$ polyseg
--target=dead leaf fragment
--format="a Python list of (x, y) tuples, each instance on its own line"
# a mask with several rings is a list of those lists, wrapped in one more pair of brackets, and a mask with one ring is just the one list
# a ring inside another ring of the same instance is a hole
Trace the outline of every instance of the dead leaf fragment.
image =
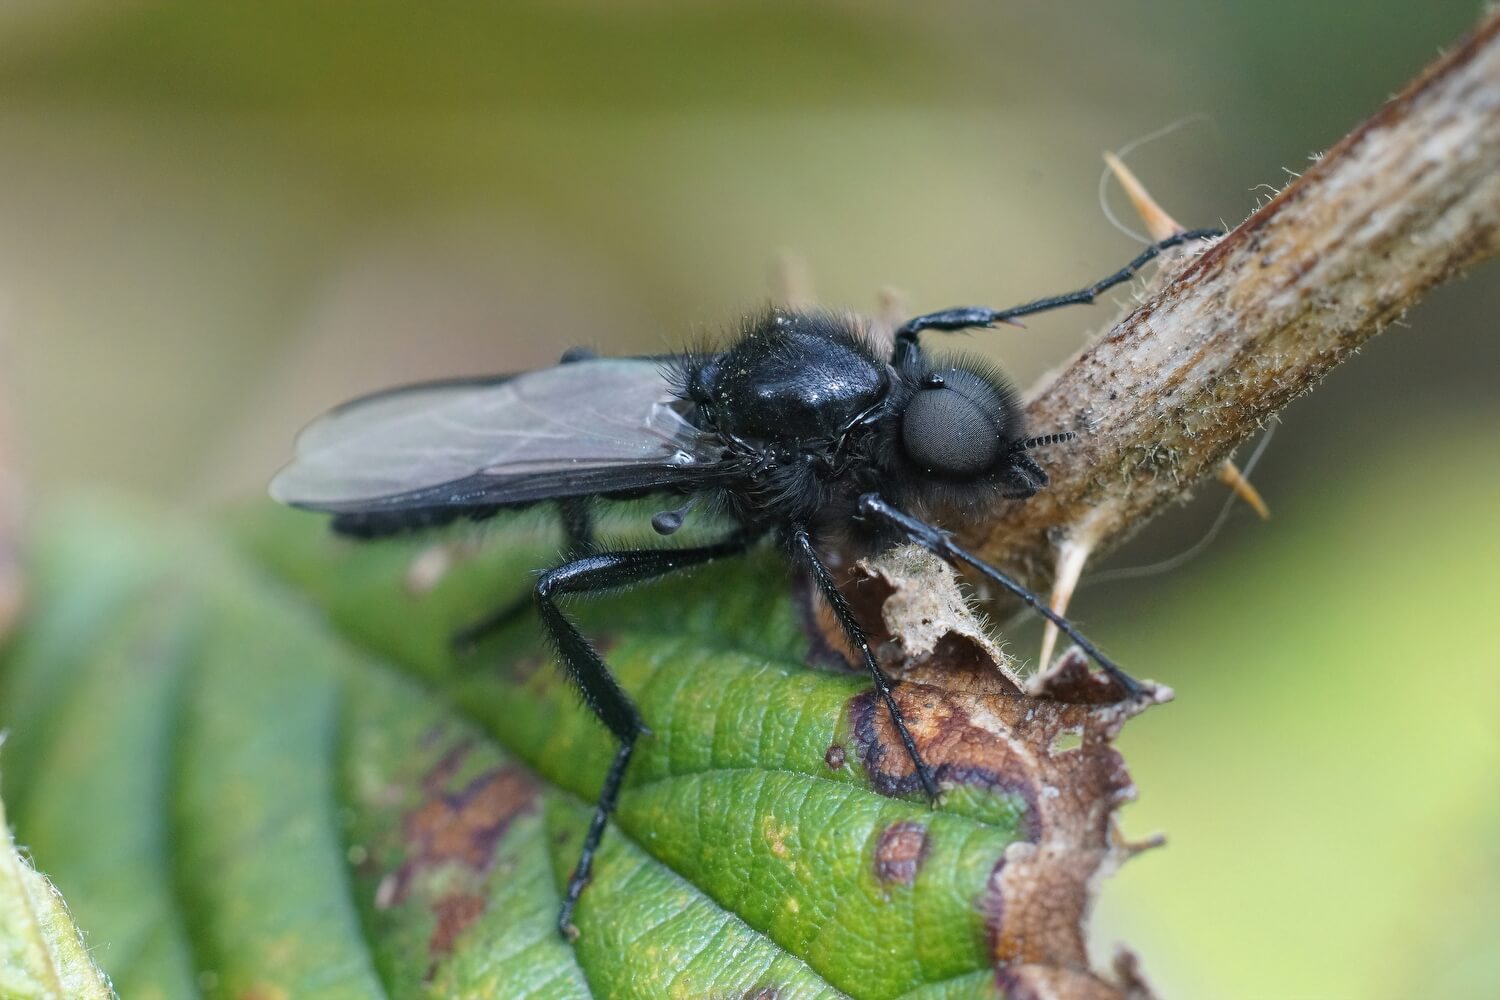
[[(985, 890), (975, 903), (984, 920), (999, 985), (1010, 997), (1139, 999), (1150, 995), (1134, 970), (1095, 971), (1088, 960), (1086, 923), (1099, 883), (1141, 848), (1122, 837), (1115, 825), (1115, 810), (1135, 797), (1135, 788), (1112, 741), (1128, 718), (1172, 697), (1169, 689), (1148, 684), (1146, 695), (1130, 699), (1114, 679), (1093, 669), (1078, 650), (1069, 650), (1050, 668), (1023, 682), (971, 609), (953, 572), (923, 551), (908, 546), (860, 564), (846, 590), (879, 647), (882, 663), (902, 680), (894, 694), (915, 742), (944, 791), (963, 786), (985, 790), (1014, 802), (1016, 838), (996, 860)], [(863, 691), (848, 703), (851, 737), (842, 752), (858, 761), (875, 791), (895, 798), (919, 794), (918, 777), (882, 702), (873, 691)], [(874, 875), (884, 885), (909, 885), (917, 878), (928, 847), (926, 823), (897, 822), (880, 832), (873, 855)], [(836, 623), (815, 613), (803, 616), (815, 641), (835, 649), (839, 639)]]

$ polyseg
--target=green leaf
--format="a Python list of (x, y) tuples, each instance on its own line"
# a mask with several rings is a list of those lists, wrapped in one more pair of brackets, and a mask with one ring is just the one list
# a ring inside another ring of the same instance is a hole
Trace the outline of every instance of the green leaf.
[[(125, 996), (807, 997), (924, 998), (994, 997), (1067, 982), (1106, 997), (1115, 989), (1088, 970), (1081, 926), (1096, 876), (1122, 857), (1109, 831), (1109, 811), (1132, 792), (1109, 739), (1120, 713), (994, 693), (976, 673), (965, 690), (905, 685), (901, 694), (925, 753), (951, 785), (938, 810), (928, 807), (861, 674), (807, 665), (814, 640), (776, 552), (721, 564), (631, 594), (574, 605), (654, 732), (641, 743), (568, 944), (555, 931), (556, 910), (613, 747), (602, 728), (581, 708), (525, 615), (473, 654), (455, 658), (448, 639), (456, 628), (527, 592), (533, 569), (556, 559), (557, 542), (536, 517), (433, 547), (431, 539), (359, 545), (331, 537), (319, 519), (286, 511), (260, 511), (240, 525), (238, 548), (148, 514), (90, 507), (59, 511), (33, 542), (35, 611), (1, 674), (19, 789), (18, 827), (68, 896)], [(1082, 746), (1053, 746), (1060, 733), (1083, 732)]]
[(3, 806), (0, 805), (0, 938), (0, 995), (15, 1000), (86, 1000), (115, 997), (113, 989), (91, 959), (80, 932), (74, 924), (60, 894), (44, 876), (35, 871), (19, 853), (11, 837)]

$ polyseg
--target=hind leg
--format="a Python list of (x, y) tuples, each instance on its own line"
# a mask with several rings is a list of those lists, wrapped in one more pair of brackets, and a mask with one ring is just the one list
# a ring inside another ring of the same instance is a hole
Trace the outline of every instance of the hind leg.
[(576, 866), (568, 882), (558, 918), (558, 928), (565, 938), (576, 938), (577, 930), (572, 921), (573, 911), (590, 878), (596, 852), (617, 799), (637, 738), (648, 731), (637, 709), (597, 651), (559, 607), (555, 599), (563, 595), (598, 593), (634, 584), (744, 551), (754, 538), (739, 532), (724, 541), (704, 546), (672, 550), (638, 550), (598, 553), (578, 558), (543, 574), (536, 583), (535, 600), (540, 618), (562, 664), (586, 706), (620, 743), (606, 776)]

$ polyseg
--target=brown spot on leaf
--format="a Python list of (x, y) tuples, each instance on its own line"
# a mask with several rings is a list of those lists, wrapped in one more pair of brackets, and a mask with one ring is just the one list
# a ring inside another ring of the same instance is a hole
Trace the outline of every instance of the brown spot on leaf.
[(882, 883), (913, 884), (928, 851), (928, 830), (924, 824), (912, 822), (896, 822), (882, 831), (875, 853), (875, 874)]
[(456, 935), (477, 918), (484, 905), (484, 889), (496, 847), (512, 821), (534, 808), (537, 787), (532, 777), (510, 764), (482, 771), (451, 791), (474, 745), (461, 739), (443, 753), (421, 777), (422, 800), (405, 814), (400, 829), (406, 860), (378, 883), (374, 905), (380, 910), (405, 903), (419, 884), (429, 893), (435, 884), (425, 877), (431, 872), (460, 873), (456, 881), (449, 875), (439, 876), (444, 893), (430, 903), (436, 922), (430, 944), (434, 958), (446, 953)]
[[(947, 685), (935, 657), (895, 688), (894, 696), (918, 748), (943, 788), (964, 785), (1011, 797), (1020, 810), (1014, 840), (995, 862), (988, 884), (978, 900), (1002, 988), (1015, 998), (1121, 997), (1120, 987), (1089, 969), (1084, 925), (1098, 882), (1133, 852), (1113, 828), (1116, 807), (1135, 796), (1122, 759), (1110, 742), (1125, 720), (1150, 705), (1150, 698), (1122, 702), (1108, 688), (1114, 684), (1067, 656), (1030, 694), (1016, 691), (963, 663)], [(850, 700), (851, 745), (877, 793), (908, 797), (921, 791), (915, 771), (884, 706), (874, 692), (864, 692)], [(887, 830), (881, 840), (893, 863), (882, 870), (877, 849), (877, 873), (902, 878), (907, 870), (898, 862), (916, 843), (900, 831)]]
[(434, 960), (450, 954), (459, 935), (479, 919), (486, 907), (486, 898), (477, 894), (460, 892), (439, 898), (432, 907), (436, 920), (428, 945), (428, 954)]
[[(1126, 843), (1114, 826), (1114, 811), (1136, 793), (1112, 740), (1127, 718), (1171, 697), (1170, 690), (1149, 685), (1135, 698), (1073, 650), (1043, 675), (1024, 682), (983, 624), (974, 616), (953, 574), (923, 551), (905, 545), (858, 564), (845, 563), (834, 570), (884, 666), (899, 681), (892, 693), (914, 742), (942, 789), (965, 785), (1002, 796), (1016, 808), (1014, 838), (995, 863), (975, 903), (982, 914), (999, 987), (1014, 1000), (1135, 1000), (1151, 994), (1132, 966), (1117, 965), (1112, 976), (1090, 969), (1084, 926), (1098, 882), (1141, 846)], [(853, 752), (875, 792), (897, 798), (920, 795), (920, 780), (881, 698), (865, 690), (847, 704), (851, 737), (830, 747), (824, 761), (835, 770)], [(925, 824), (896, 823), (881, 832), (873, 859), (877, 878), (884, 883), (910, 884), (918, 874), (927, 848)], [(856, 665), (836, 621), (803, 579), (793, 593), (816, 660)]]
[[(1093, 670), (1086, 655), (1076, 647), (1066, 651), (1051, 668), (1031, 678), (1027, 690), (1036, 697), (1070, 704), (1089, 705), (1114, 705), (1123, 703), (1129, 694), (1118, 680), (1100, 670)], [(1170, 701), (1173, 694), (1171, 689), (1147, 682), (1144, 699), (1147, 704)]]
[[(1033, 841), (1040, 835), (1039, 793), (1025, 757), (1018, 747), (986, 727), (973, 724), (964, 707), (964, 699), (925, 685), (906, 684), (896, 689), (895, 696), (912, 736), (940, 785), (962, 784), (980, 787), (1019, 799), (1023, 807), (1019, 835)], [(920, 780), (881, 699), (872, 690), (853, 697), (849, 710), (856, 750), (875, 792), (899, 798), (920, 792)]]
[(936, 666), (945, 672), (958, 676), (969, 676), (972, 684), (980, 678), (988, 678), (992, 687), (1003, 690), (1019, 690), (1011, 684), (996, 683), (1010, 680), (1008, 675), (997, 670), (996, 663), (989, 649), (973, 637), (948, 631), (936, 641), (930, 654), (908, 665), (907, 674), (920, 666)]
[(836, 743), (829, 746), (824, 756), (825, 762), (830, 769), (836, 771), (840, 770), (844, 767), (846, 760), (846, 752), (842, 744)]
[(409, 851), (405, 867), (432, 866), (446, 862), (455, 862), (476, 871), (486, 871), (499, 838), (514, 818), (531, 807), (536, 789), (530, 777), (513, 767), (505, 766), (479, 774), (456, 793), (444, 793), (436, 790), (405, 818), (404, 835)]

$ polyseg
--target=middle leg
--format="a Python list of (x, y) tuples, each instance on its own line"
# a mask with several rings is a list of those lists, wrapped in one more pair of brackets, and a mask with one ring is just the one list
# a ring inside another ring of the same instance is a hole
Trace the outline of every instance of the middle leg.
[(919, 781), (929, 800), (937, 800), (939, 789), (934, 775), (917, 748), (893, 695), (891, 682), (874, 657), (865, 632), (829, 570), (818, 555), (805, 528), (798, 527), (793, 530), (791, 538), (794, 549), (809, 569), (819, 590), (834, 612), (848, 638), (858, 650), (912, 762)]

